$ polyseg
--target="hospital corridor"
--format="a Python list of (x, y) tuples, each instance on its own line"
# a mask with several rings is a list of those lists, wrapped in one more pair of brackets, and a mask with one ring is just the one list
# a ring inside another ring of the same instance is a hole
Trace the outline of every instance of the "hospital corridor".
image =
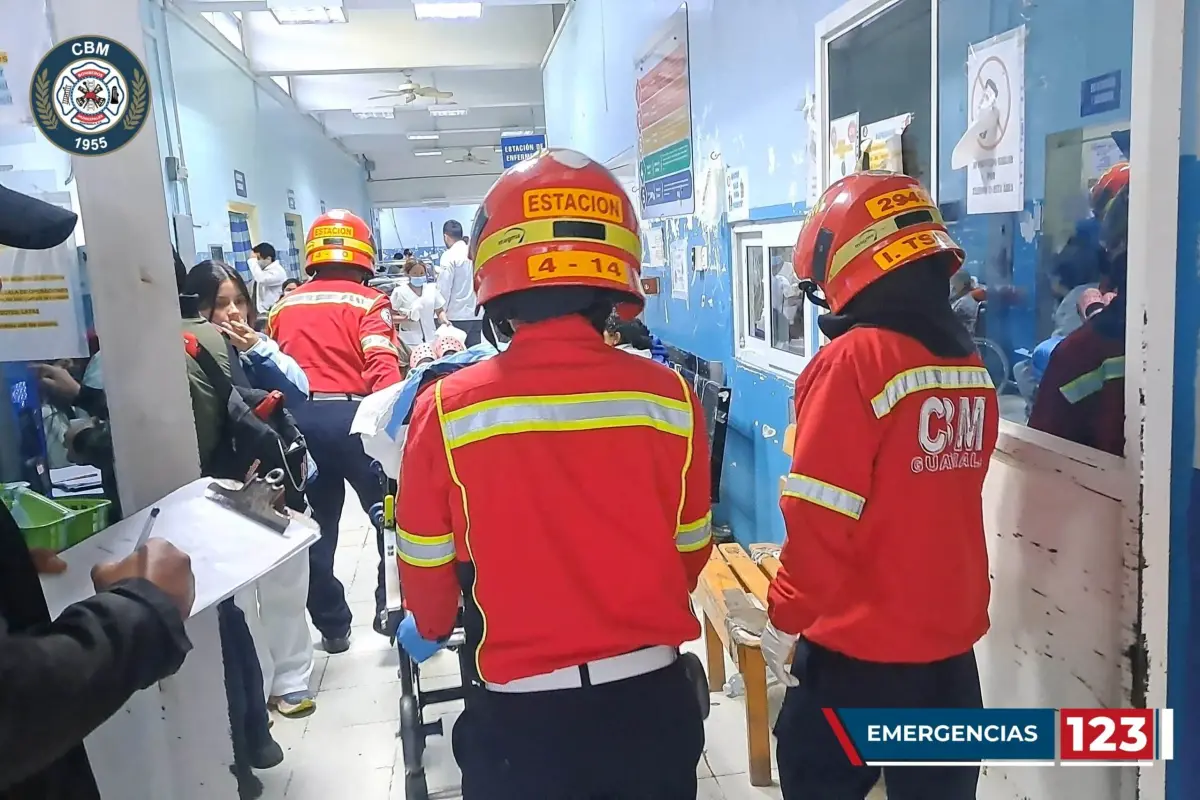
[(1198, 800), (1200, 784), (1200, 0), (0, 0), (0, 800)]

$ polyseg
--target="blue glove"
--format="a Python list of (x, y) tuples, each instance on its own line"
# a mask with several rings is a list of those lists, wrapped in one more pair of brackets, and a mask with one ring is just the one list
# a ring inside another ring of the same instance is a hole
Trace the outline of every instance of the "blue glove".
[(422, 663), (444, 647), (442, 643), (425, 639), (418, 630), (415, 618), (412, 614), (408, 612), (398, 627), (396, 636), (405, 652), (417, 663)]

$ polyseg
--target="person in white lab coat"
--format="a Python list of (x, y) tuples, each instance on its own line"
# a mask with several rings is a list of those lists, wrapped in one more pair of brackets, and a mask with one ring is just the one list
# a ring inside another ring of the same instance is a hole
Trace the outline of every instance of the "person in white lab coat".
[(410, 349), (421, 344), (431, 344), (435, 341), (437, 326), (450, 323), (446, 313), (446, 301), (436, 284), (429, 280), (427, 266), (421, 261), (410, 259), (405, 263), (404, 274), (390, 297), (400, 339)]
[(482, 325), (482, 314), (479, 310), (474, 287), (474, 273), (461, 223), (455, 220), (448, 220), (443, 227), (444, 240), (448, 249), (441, 257), (437, 281), (438, 288), (445, 300), (447, 317), (453, 325), (467, 334), (467, 347), (473, 346), (481, 341)]
[(256, 310), (259, 317), (265, 322), (268, 313), (283, 294), (283, 288), (288, 278), (285, 268), (276, 260), (277, 254), (275, 248), (270, 243), (260, 243), (253, 248), (252, 256), (248, 264), (253, 279)]

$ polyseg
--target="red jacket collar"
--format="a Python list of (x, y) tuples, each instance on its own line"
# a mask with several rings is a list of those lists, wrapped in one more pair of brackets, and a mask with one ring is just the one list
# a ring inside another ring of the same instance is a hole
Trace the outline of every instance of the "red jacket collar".
[(514, 334), (511, 348), (520, 348), (545, 343), (567, 343), (607, 347), (601, 334), (586, 320), (578, 314), (572, 314), (536, 323), (521, 323)]

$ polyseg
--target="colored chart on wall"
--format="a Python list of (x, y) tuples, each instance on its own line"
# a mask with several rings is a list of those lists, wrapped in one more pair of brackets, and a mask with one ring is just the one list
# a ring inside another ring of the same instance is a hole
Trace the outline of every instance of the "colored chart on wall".
[(695, 210), (690, 80), (689, 71), (687, 8), (685, 4), (671, 18), (659, 34), (651, 40), (635, 63), (640, 175), (643, 216), (648, 219), (667, 216), (692, 214)]

